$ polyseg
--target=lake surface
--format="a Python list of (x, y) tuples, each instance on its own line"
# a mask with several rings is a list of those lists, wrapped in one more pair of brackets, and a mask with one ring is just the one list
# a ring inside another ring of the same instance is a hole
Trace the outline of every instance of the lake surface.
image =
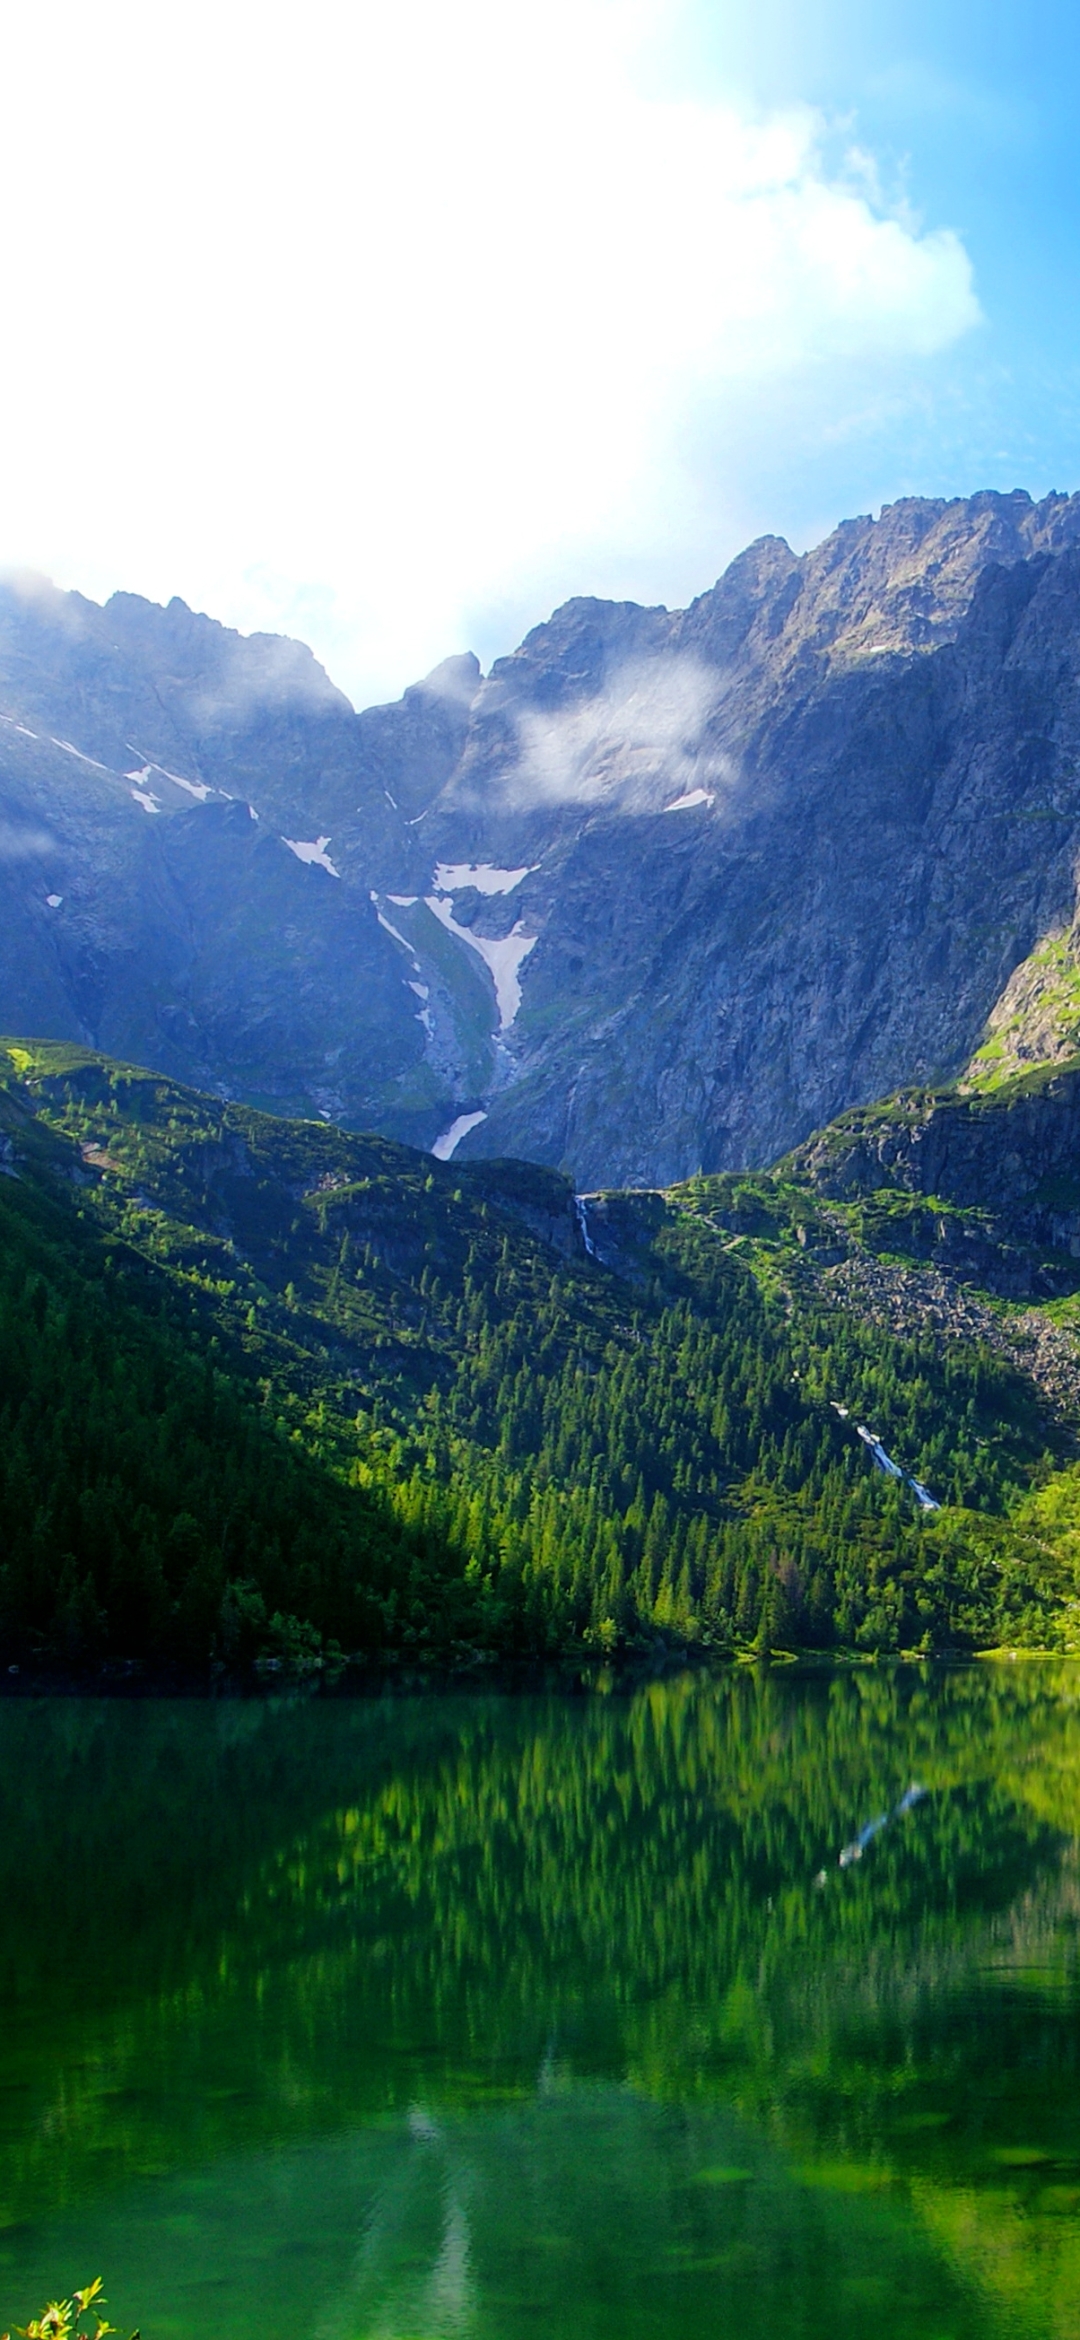
[[(996, 2340), (1080, 2333), (1080, 1666), (682, 1677), (626, 1695), (215, 1701), (6, 1700), (0, 1704), (0, 2328), (101, 2271), (115, 2322), (152, 2340), (670, 2340)], [(887, 1814), (858, 1857), (838, 1856)]]

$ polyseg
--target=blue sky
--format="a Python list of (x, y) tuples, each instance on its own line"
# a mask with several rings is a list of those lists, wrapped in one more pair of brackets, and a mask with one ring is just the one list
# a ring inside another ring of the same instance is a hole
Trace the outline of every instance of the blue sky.
[(984, 322), (926, 368), (910, 409), (837, 457), (821, 449), (818, 490), (829, 509), (874, 505), (900, 492), (963, 494), (977, 485), (1025, 486), (1035, 494), (1080, 483), (1080, 12), (1058, 0), (863, 0), (763, 0), (738, 8), (707, 1), (684, 12), (665, 70), (684, 87), (741, 90), (750, 105), (766, 110), (800, 102), (821, 110), (840, 141), (854, 141), (874, 158), (886, 198), (905, 197), (917, 217), (955, 229), (971, 259)]
[(569, 593), (592, 592), (679, 603), (703, 588), (753, 535), (775, 530), (802, 549), (845, 517), (901, 495), (1080, 486), (1080, 230), (1075, 122), (1080, 98), (1080, 18), (1053, 0), (1004, 7), (982, 0), (545, 0), (166, 0), (41, 0), (0, 22), (0, 69), (12, 103), (0, 156), (0, 567), (40, 571), (101, 598), (117, 587), (186, 600), (242, 628), (299, 633), (358, 702), (391, 695), (450, 651), (471, 645), (487, 663)]

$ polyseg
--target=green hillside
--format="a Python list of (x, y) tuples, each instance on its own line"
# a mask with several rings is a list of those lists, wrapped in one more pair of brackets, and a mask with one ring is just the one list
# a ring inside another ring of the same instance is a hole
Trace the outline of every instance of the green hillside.
[[(698, 1179), (668, 1193), (596, 1197), (587, 1206), (588, 1255), (568, 1181), (520, 1163), (443, 1164), (387, 1141), (259, 1114), (67, 1046), (9, 1043), (0, 1059), (0, 1644), (12, 1663), (27, 1657), (301, 1661), (331, 1644), (376, 1660), (599, 1652), (653, 1644), (885, 1649), (1068, 1639), (1073, 1578), (1059, 1526), (1046, 1530), (1046, 1485), (1069, 1517), (1068, 1426), (1044, 1408), (1032, 1380), (985, 1342), (894, 1331), (827, 1285), (820, 1242), (836, 1230), (805, 1178)], [(855, 1425), (866, 1421), (946, 1508), (922, 1515), (909, 1486), (875, 1472)]]

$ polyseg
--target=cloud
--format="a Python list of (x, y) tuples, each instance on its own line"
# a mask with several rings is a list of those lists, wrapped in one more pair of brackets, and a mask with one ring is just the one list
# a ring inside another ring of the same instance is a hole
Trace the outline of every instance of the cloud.
[(212, 638), (210, 664), (190, 702), (198, 721), (209, 729), (221, 724), (233, 727), (253, 720), (266, 709), (301, 709), (313, 713), (341, 708), (342, 696), (305, 645), (280, 635), (255, 634), (241, 639), (231, 632)]
[(948, 227), (922, 233), (877, 201), (864, 159), (828, 166), (823, 121), (805, 109), (755, 119), (734, 105), (658, 99), (634, 82), (639, 40), (665, 13), (601, 0), (553, 0), (540, 12), (489, 1), (383, 0), (189, 0), (148, 10), (140, 0), (48, 0), (7, 15), (0, 60), (18, 93), (0, 154), (1, 561), (31, 563), (101, 598), (119, 584), (167, 600), (174, 592), (242, 627), (303, 633), (355, 698), (385, 696), (461, 643), (467, 618), (531, 592), (581, 590), (583, 570), (660, 558), (702, 525), (730, 552), (740, 427), (765, 389), (846, 374), (855, 395), (858, 370), (923, 364), (979, 316), (967, 253)]
[[(629, 661), (618, 668), (598, 694), (551, 714), (532, 708), (513, 711), (519, 754), (494, 785), (502, 807), (516, 812), (570, 803), (654, 814), (690, 790), (702, 788), (712, 796), (731, 783), (730, 759), (706, 743), (707, 721), (724, 689), (719, 671), (686, 654)], [(486, 779), (481, 783), (485, 803), (491, 804), (492, 783)]]
[(479, 662), (474, 653), (452, 654), (425, 676), (416, 687), (425, 697), (439, 699), (449, 704), (468, 710), (474, 705), (481, 685), (481, 671)]
[(45, 831), (5, 820), (0, 819), (0, 864), (17, 862), (47, 855), (54, 849), (55, 840)]

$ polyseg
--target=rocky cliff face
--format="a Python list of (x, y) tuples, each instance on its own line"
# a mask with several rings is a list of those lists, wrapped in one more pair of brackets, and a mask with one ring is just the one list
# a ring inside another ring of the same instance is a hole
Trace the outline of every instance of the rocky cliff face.
[[(794, 1150), (783, 1168), (827, 1198), (842, 1200), (907, 1195), (936, 1199), (978, 1217), (978, 1223), (959, 1230), (963, 1248), (948, 1264), (973, 1265), (972, 1242), (1034, 1246), (1080, 1258), (1080, 1058), (1070, 1064), (1043, 1068), (983, 1095), (908, 1091), (878, 1105), (850, 1112)], [(955, 1249), (956, 1228), (945, 1221), (938, 1233), (939, 1244)]]
[(962, 1070), (1015, 968), (1074, 918), (1080, 837), (1080, 498), (982, 495), (965, 502), (907, 501), (845, 526), (803, 559), (772, 538), (752, 547), (686, 612), (571, 601), (483, 679), (473, 659), (453, 659), (395, 706), (356, 715), (299, 645), (238, 637), (183, 608), (8, 590), (0, 602), (0, 1025), (86, 1041), (234, 1094), (476, 1156), (515, 1153), (573, 1170), (579, 1184), (662, 1183), (692, 1171), (767, 1162), (853, 1103)]
[[(766, 1161), (851, 1101), (960, 1069), (1014, 965), (1073, 903), (1078, 830), (1076, 651), (1080, 566), (1070, 544), (1078, 508), (985, 498), (972, 507), (899, 507), (876, 524), (856, 523), (801, 563), (775, 544), (752, 549), (699, 604), (679, 617), (572, 608), (484, 686), (461, 770), (427, 818), (432, 830), (469, 814), (470, 852), (539, 865), (520, 887), (518, 916), (536, 923), (513, 1050), (515, 1070), (467, 1147), (509, 1151), (543, 1142), (585, 1180), (659, 1181), (689, 1170)], [(512, 691), (521, 753), (514, 778), (504, 701)], [(505, 734), (497, 757), (483, 735), (498, 723)]]

